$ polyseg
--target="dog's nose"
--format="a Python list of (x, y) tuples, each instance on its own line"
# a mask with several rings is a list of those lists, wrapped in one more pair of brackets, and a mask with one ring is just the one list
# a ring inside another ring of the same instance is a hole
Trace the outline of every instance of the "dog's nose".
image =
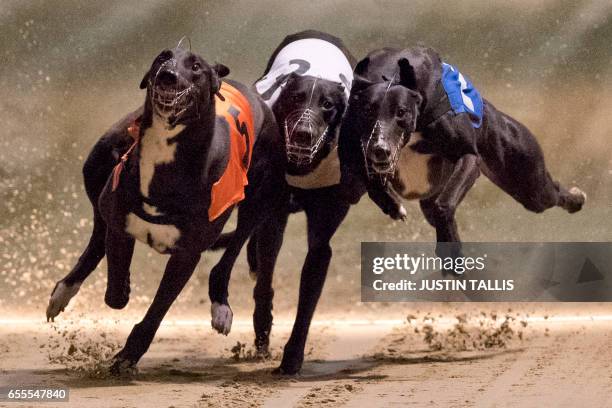
[(387, 144), (379, 143), (378, 143), (373, 146), (372, 151), (375, 160), (381, 162), (388, 160), (391, 152), (389, 147)]
[(176, 85), (178, 80), (177, 74), (171, 71), (164, 71), (159, 74), (157, 78), (157, 82), (159, 83), (163, 86), (168, 86), (168, 87)]

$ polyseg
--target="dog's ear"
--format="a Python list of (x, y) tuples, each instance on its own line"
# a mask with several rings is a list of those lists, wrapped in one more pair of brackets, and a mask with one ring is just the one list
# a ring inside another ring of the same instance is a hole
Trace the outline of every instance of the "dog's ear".
[(230, 69), (226, 66), (217, 62), (215, 65), (211, 67), (212, 71), (211, 80), (211, 90), (213, 95), (219, 91), (221, 87), (221, 78), (225, 77), (230, 74)]
[(417, 92), (412, 90), (411, 95), (416, 101), (417, 108), (421, 108), (423, 101), (423, 97)]
[(298, 74), (294, 71), (293, 71), (289, 73), (288, 73), (282, 82), (281, 85), (284, 86), (288, 85), (291, 82), (299, 78), (301, 76)]
[(410, 89), (415, 90), (416, 88), (416, 76), (414, 70), (412, 66), (406, 58), (401, 58), (398, 62), (399, 67), (400, 79), (400, 84)]
[(141, 81), (140, 85), (140, 89), (144, 89), (147, 88), (150, 76), (150, 71), (147, 71)]
[(212, 68), (217, 74), (219, 78), (223, 78), (230, 74), (230, 69), (226, 66), (222, 64), (218, 63), (216, 63)]
[(355, 75), (364, 74), (367, 70), (369, 66), (370, 62), (370, 58), (366, 57), (357, 64), (354, 70)]
[(374, 84), (375, 83), (366, 78), (358, 74), (355, 74), (353, 80), (351, 91), (355, 91), (356, 92), (360, 91), (369, 86)]

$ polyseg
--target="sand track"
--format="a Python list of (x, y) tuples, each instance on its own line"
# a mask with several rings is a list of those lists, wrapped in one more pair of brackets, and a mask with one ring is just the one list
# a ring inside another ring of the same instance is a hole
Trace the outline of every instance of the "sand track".
[[(588, 320), (538, 319), (532, 315), (533, 320), (524, 330), (524, 340), (513, 339), (506, 348), (460, 351), (447, 350), (431, 351), (423, 340), (423, 333), (414, 331), (415, 324), (380, 322), (369, 325), (342, 322), (318, 324), (313, 328), (307, 350), (309, 354), (302, 375), (296, 378), (276, 378), (269, 373), (279, 362), (278, 355), (290, 329), (288, 322), (280, 322), (275, 326), (272, 346), (276, 359), (261, 362), (246, 358), (244, 351), (236, 362), (230, 349), (239, 341), (250, 345), (251, 332), (248, 324), (238, 324), (228, 337), (216, 336), (210, 328), (201, 324), (164, 325), (150, 350), (141, 361), (138, 374), (131, 380), (88, 378), (87, 372), (76, 372), (49, 361), (49, 348), (62, 352), (71, 341), (79, 345), (89, 339), (100, 339), (101, 345), (122, 341), (129, 328), (128, 323), (60, 324), (55, 331), (48, 324), (33, 322), (0, 325), (0, 386), (45, 385), (69, 386), (71, 390), (70, 402), (56, 405), (62, 407), (132, 407), (145, 406), (168, 407), (356, 407), (423, 406), (458, 407), (574, 407), (578, 406), (605, 407), (612, 405), (612, 319)], [(449, 328), (450, 314), (432, 323), (441, 333)], [(37, 406), (41, 404), (24, 404), (0, 402), (0, 407)], [(78, 327), (79, 335), (70, 340), (70, 333)]]

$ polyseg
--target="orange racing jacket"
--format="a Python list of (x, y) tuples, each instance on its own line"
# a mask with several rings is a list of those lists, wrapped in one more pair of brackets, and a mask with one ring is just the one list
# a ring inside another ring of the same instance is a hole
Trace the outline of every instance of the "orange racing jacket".
[(245, 197), (244, 188), (248, 184), (247, 173), (250, 165), (255, 137), (253, 115), (249, 102), (241, 92), (230, 84), (223, 82), (216, 99), (216, 114), (225, 118), (229, 127), (230, 149), (228, 162), (223, 174), (213, 185), (211, 193), (211, 200), (208, 215), (211, 222), (217, 218), (230, 207), (242, 201)]

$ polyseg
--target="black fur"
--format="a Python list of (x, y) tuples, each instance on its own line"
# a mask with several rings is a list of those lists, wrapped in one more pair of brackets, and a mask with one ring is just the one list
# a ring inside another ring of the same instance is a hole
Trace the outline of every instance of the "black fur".
[[(253, 317), (256, 337), (255, 344), (259, 353), (267, 355), (272, 321), (272, 301), (274, 292), (271, 285), (275, 263), (281, 246), (285, 228), (289, 214), (298, 210), (305, 211), (307, 219), (308, 241), (308, 251), (301, 275), (298, 311), (291, 336), (285, 347), (282, 361), (277, 373), (296, 374), (303, 364), (305, 344), (311, 321), (324, 284), (332, 253), (330, 240), (348, 213), (350, 202), (345, 199), (344, 186), (338, 184), (324, 188), (304, 189), (286, 186), (284, 200), (275, 214), (257, 228), (248, 230), (239, 227), (232, 233), (225, 235), (219, 246), (229, 246), (221, 260), (212, 271), (211, 280), (222, 281), (222, 285), (210, 285), (211, 300), (218, 297), (220, 291), (226, 300), (229, 274), (237, 256), (245, 242), (250, 237), (247, 249), (248, 262), (252, 273), (256, 274), (257, 282), (254, 289), (255, 309)], [(311, 163), (288, 163), (288, 175), (307, 175), (336, 147), (339, 128), (346, 104), (343, 88), (330, 81), (319, 80), (314, 90), (312, 109), (323, 116), (330, 130), (324, 146), (316, 155)], [(307, 106), (312, 91), (314, 78), (308, 76), (290, 75), (273, 109), (281, 132), (284, 133), (283, 124), (288, 113)], [(327, 34), (314, 31), (307, 31), (288, 36), (272, 55), (266, 73), (272, 65), (273, 59), (284, 46), (293, 41), (305, 38), (318, 38), (332, 42), (344, 52), (353, 67), (355, 61), (340, 40)], [(239, 215), (244, 210), (240, 206)]]
[[(488, 101), (484, 99), (484, 116), (481, 128), (473, 128), (467, 113), (455, 114), (450, 108), (441, 87), (442, 63), (437, 53), (432, 48), (416, 47), (403, 50), (387, 48), (375, 51), (358, 63), (348, 109), (341, 129), (339, 150), (343, 171), (343, 181), (362, 187), (352, 193), (357, 197), (367, 188), (370, 195), (383, 211), (397, 218), (397, 194), (411, 189), (401, 183), (398, 167), (393, 175), (383, 183), (380, 177), (367, 176), (366, 165), (374, 166), (389, 159), (388, 153), (397, 147), (435, 156), (429, 163), (431, 189), (424, 194), (413, 196), (404, 193), (404, 198), (419, 198), (422, 210), (429, 223), (436, 228), (438, 242), (454, 242), (448, 254), (438, 251), (441, 256), (460, 256), (460, 242), (455, 219), (455, 210), (482, 171), (486, 176), (530, 211), (540, 212), (558, 205), (571, 213), (580, 210), (586, 198), (581, 191), (569, 192), (552, 179), (545, 166), (543, 154), (537, 140), (526, 127), (506, 114), (499, 111)], [(374, 134), (374, 142), (370, 138), (376, 119), (382, 120), (386, 129), (384, 137)], [(421, 132), (422, 140), (415, 145), (407, 146), (412, 131)], [(370, 143), (371, 149), (361, 149), (366, 143)], [(408, 137), (399, 137), (403, 131)]]
[[(212, 66), (197, 55), (178, 48), (171, 50), (165, 50), (156, 58), (140, 85), (148, 90), (144, 107), (128, 115), (111, 128), (95, 145), (84, 166), (84, 179), (87, 193), (94, 210), (94, 228), (89, 245), (71, 272), (56, 284), (46, 316), (52, 319), (59, 311), (52, 308), (53, 296), (59, 284), (75, 287), (85, 280), (106, 254), (108, 265), (108, 283), (105, 301), (111, 307), (119, 309), (124, 307), (129, 299), (129, 271), (135, 239), (126, 232), (126, 216), (130, 213), (143, 214), (152, 224), (173, 224), (180, 232), (180, 237), (174, 246), (163, 248), (155, 245), (156, 250), (171, 254), (154, 301), (142, 321), (134, 326), (123, 349), (116, 355), (111, 369), (115, 374), (134, 366), (147, 350), (165, 314), (191, 276), (203, 251), (210, 247), (218, 237), (231, 213), (231, 207), (211, 222), (208, 217), (212, 185), (223, 173), (228, 161), (228, 125), (225, 118), (215, 114), (215, 96), (221, 85), (221, 77), (230, 73), (221, 63)], [(277, 194), (276, 185), (283, 182), (282, 177), (276, 176), (284, 171), (284, 152), (273, 115), (257, 94), (239, 83), (231, 81), (248, 99), (253, 113), (256, 142), (248, 175), (249, 181), (241, 207), (244, 213), (248, 211), (264, 215), (275, 206), (262, 207), (262, 196), (275, 203)], [(164, 120), (160, 114), (162, 108), (152, 94), (169, 89), (186, 88), (193, 86), (184, 110), (170, 112), (165, 123), (169, 129), (185, 126), (177, 135), (167, 141), (168, 145), (177, 144), (173, 161), (155, 165), (147, 198), (141, 192), (139, 167), (142, 144), (156, 117)], [(132, 142), (127, 132), (128, 126), (141, 117), (140, 135), (141, 143), (130, 156), (117, 189), (113, 191), (111, 171), (119, 157)], [(154, 205), (162, 215), (152, 215), (143, 211), (143, 204)], [(149, 233), (149, 245), (153, 244), (153, 238)]]

